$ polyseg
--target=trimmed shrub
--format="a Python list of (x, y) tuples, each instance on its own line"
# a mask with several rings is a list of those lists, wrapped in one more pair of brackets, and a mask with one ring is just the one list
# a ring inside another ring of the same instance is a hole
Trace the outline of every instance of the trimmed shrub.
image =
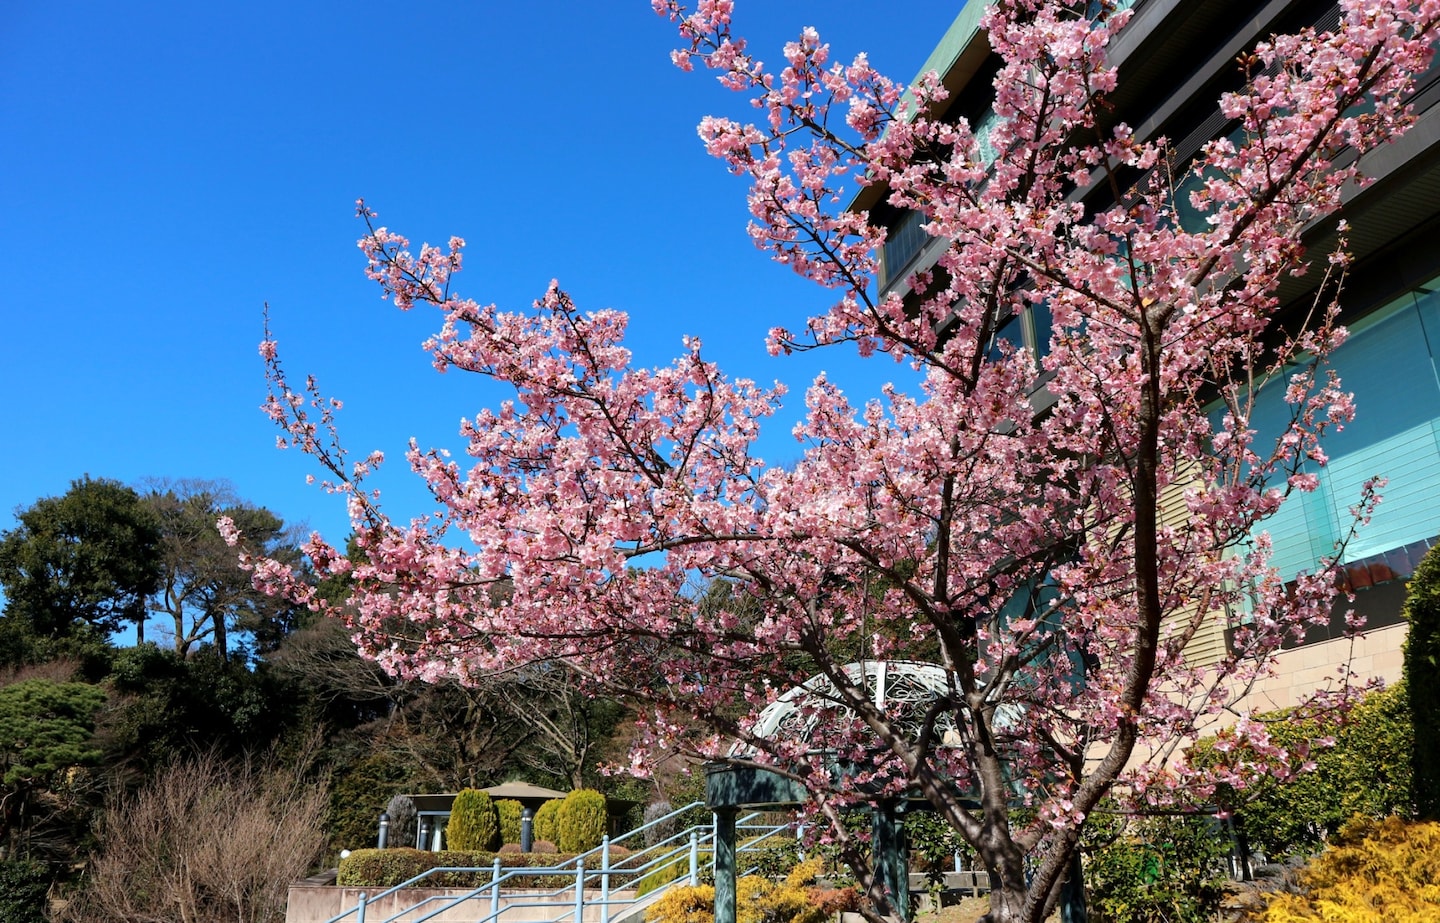
[(1426, 554), (1410, 580), (1403, 613), (1410, 624), (1404, 648), (1404, 671), (1408, 693), (1407, 703), (1413, 724), (1414, 744), (1412, 756), (1414, 803), (1417, 816), (1430, 820), (1440, 820), (1440, 544)]
[(1082, 843), (1087, 906), (1095, 923), (1124, 923), (1165, 920), (1169, 923), (1207, 923), (1219, 909), (1223, 891), (1228, 843), (1216, 830), (1209, 816), (1172, 816), (1126, 817), (1096, 813)]
[(543, 803), (537, 811), (533, 819), (533, 834), (536, 841), (545, 841), (554, 845), (559, 842), (558, 813), (563, 801), (555, 799)]
[(604, 795), (592, 789), (579, 789), (569, 793), (559, 807), (557, 817), (557, 845), (562, 853), (581, 853), (599, 846), (607, 831), (607, 809)]
[(1440, 919), (1440, 822), (1410, 823), (1394, 816), (1381, 821), (1360, 817), (1345, 826), (1330, 847), (1300, 872), (1301, 894), (1278, 892), (1267, 895), (1267, 906), (1260, 919), (1265, 923), (1424, 923)]
[(542, 839), (532, 842), (532, 854), (548, 854), (553, 855), (559, 852), (558, 848), (554, 842)]
[(47, 866), (42, 862), (25, 859), (0, 861), (0, 919), (10, 923), (45, 923), (50, 882), (50, 877)]
[(512, 842), (502, 844), (497, 853), (503, 857), (507, 857), (518, 854), (522, 854), (521, 844)]
[(456, 794), (446, 829), (446, 845), (451, 850), (460, 851), (492, 850), (498, 845), (500, 828), (496, 809), (489, 795), (479, 790), (467, 788)]
[(511, 799), (503, 799), (495, 802), (495, 806), (498, 817), (500, 842), (504, 844), (521, 844), (523, 809), (521, 802)]

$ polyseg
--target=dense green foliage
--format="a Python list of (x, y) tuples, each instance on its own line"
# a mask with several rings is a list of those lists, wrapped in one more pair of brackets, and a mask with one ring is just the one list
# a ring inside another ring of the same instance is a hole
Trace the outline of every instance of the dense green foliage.
[(46, 865), (38, 860), (18, 860), (0, 861), (0, 919), (8, 923), (46, 923), (50, 875)]
[(1301, 893), (1284, 891), (1271, 894), (1261, 923), (1432, 923), (1440, 918), (1440, 822), (1410, 823), (1394, 816), (1379, 822), (1362, 817), (1345, 826), (1332, 844), (1300, 873)]
[(96, 761), (101, 753), (89, 743), (95, 714), (106, 698), (98, 687), (82, 683), (61, 683), (35, 678), (0, 688), (0, 782), (9, 787), (22, 787), (43, 782), (55, 773), (66, 768)]
[(1440, 545), (1430, 549), (1410, 579), (1404, 613), (1409, 623), (1408, 634), (1404, 650), (1404, 668), (1415, 744), (1412, 760), (1415, 807), (1418, 817), (1440, 821)]
[[(1266, 775), (1241, 791), (1222, 786), (1215, 794), (1216, 805), (1234, 812), (1240, 833), (1272, 859), (1313, 853), (1355, 813), (1377, 818), (1392, 814), (1409, 815), (1412, 802), (1411, 771), (1412, 734), (1404, 685), (1398, 686), (1371, 694), (1353, 708), (1343, 721), (1314, 719), (1300, 720), (1284, 712), (1263, 716), (1274, 742), (1305, 752), (1315, 767), (1284, 781)], [(1225, 752), (1216, 749), (1216, 736), (1196, 743), (1190, 758), (1201, 766), (1224, 760), (1234, 764), (1251, 757), (1242, 747)], [(1326, 737), (1334, 737), (1334, 747), (1322, 746)], [(1306, 759), (1301, 757), (1293, 768), (1300, 771)]]
[(1087, 907), (1096, 923), (1207, 923), (1219, 908), (1228, 842), (1211, 817), (1168, 815), (1133, 817), (1097, 813), (1082, 840)]
[(65, 495), (41, 499), (17, 513), (18, 527), (0, 534), (0, 586), (4, 587), (5, 607), (0, 623), (0, 663), (32, 663), (70, 652), (66, 640), (77, 637), (101, 640), (127, 623), (135, 623), (144, 617), (147, 596), (159, 587), (159, 526), (134, 490), (113, 480), (86, 478), (74, 481)]
[(569, 793), (561, 803), (556, 816), (557, 837), (555, 841), (561, 853), (581, 853), (599, 846), (607, 831), (608, 814), (605, 796), (594, 789), (579, 789)]
[[(334, 866), (341, 850), (374, 846), (379, 815), (399, 795), (455, 791), (517, 778), (566, 790), (584, 785), (637, 803), (632, 816), (657, 792), (655, 784), (602, 775), (595, 768), (624, 752), (627, 713), (614, 702), (582, 695), (574, 674), (551, 669), (474, 684), (400, 682), (358, 655), (344, 622), (284, 606), (256, 592), (214, 523), (221, 513), (233, 519), (245, 549), (293, 561), (295, 534), (277, 514), (244, 501), (224, 481), (148, 481), (139, 489), (89, 476), (17, 513), (15, 527), (0, 533), (0, 584), (4, 590), (0, 647), (0, 860), (37, 859), (84, 923), (105, 919), (96, 902), (121, 900), (120, 882), (154, 881), (142, 845), (175, 851), (201, 839), (184, 801), (173, 801), (148, 835), (126, 845), (111, 820), (132, 816), (176, 765), (192, 766), (200, 756), (234, 769), (261, 764), (305, 778), (289, 792), (325, 793), (325, 847), (316, 867)], [(558, 862), (559, 800), (543, 806), (535, 828), (537, 863)], [(697, 782), (672, 770), (658, 791), (686, 804)], [(592, 846), (606, 828), (603, 807), (572, 827)], [(304, 843), (311, 834), (297, 816), (282, 818), (280, 843)], [(165, 899), (201, 906), (206, 900), (195, 877)], [(211, 848), (231, 855), (264, 839), (258, 835), (211, 841)], [(348, 578), (333, 575), (316, 588), (328, 600), (343, 598)], [(504, 839), (520, 839), (518, 805), (505, 804)], [(413, 846), (416, 833), (392, 825), (391, 845)], [(26, 919), (0, 899), (0, 922)], [(236, 818), (208, 824), (222, 834), (239, 829)], [(209, 788), (217, 798), (228, 789), (218, 781)], [(233, 876), (225, 888), (251, 888)], [(182, 918), (179, 908), (155, 918)]]
[(274, 651), (296, 619), (296, 608), (253, 587), (249, 573), (240, 566), (237, 553), (222, 537), (216, 523), (222, 516), (230, 519), (238, 531), (243, 551), (295, 564), (301, 559), (299, 549), (289, 536), (282, 519), (269, 510), (239, 501), (228, 482), (187, 480), (155, 483), (142, 500), (160, 526), (160, 586), (148, 604), (152, 614), (171, 623), (167, 628), (174, 652), (183, 656), (206, 642), (222, 657), (229, 657), (233, 645), (242, 644), (255, 653)]
[(106, 699), (102, 690), (86, 683), (31, 679), (0, 687), (0, 797), (0, 830), (6, 857), (12, 858), (27, 855), (26, 838), (35, 825), (33, 810), (34, 793), (49, 786), (56, 776), (71, 768), (97, 762), (102, 755), (91, 739), (96, 714)]
[(495, 802), (496, 810), (498, 817), (501, 844), (517, 844), (521, 843), (523, 812), (523, 807), (520, 802), (510, 799), (502, 799)]
[(498, 848), (500, 831), (498, 815), (493, 801), (486, 792), (468, 788), (459, 792), (455, 797), (446, 829), (446, 848), (459, 851), (488, 851)]

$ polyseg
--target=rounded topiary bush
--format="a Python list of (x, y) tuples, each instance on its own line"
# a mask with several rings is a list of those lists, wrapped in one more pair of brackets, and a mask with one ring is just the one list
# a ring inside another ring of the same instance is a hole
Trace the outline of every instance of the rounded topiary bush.
[(553, 844), (558, 843), (558, 814), (562, 800), (550, 800), (543, 803), (536, 813), (533, 819), (533, 836), (536, 841), (543, 841)]
[(467, 788), (456, 795), (446, 830), (446, 844), (448, 849), (464, 851), (477, 850), (493, 850), (498, 844), (500, 828), (498, 816), (494, 804), (489, 795), (481, 791)]
[(502, 844), (517, 844), (521, 842), (523, 807), (520, 802), (512, 799), (504, 799), (494, 802), (498, 816), (500, 840)]
[(553, 841), (540, 839), (532, 842), (532, 854), (545, 854), (549, 855), (558, 854), (558, 848)]
[(599, 846), (606, 833), (607, 825), (607, 809), (604, 795), (592, 789), (581, 789), (570, 792), (560, 805), (557, 818), (558, 836), (556, 843), (562, 853), (581, 853)]

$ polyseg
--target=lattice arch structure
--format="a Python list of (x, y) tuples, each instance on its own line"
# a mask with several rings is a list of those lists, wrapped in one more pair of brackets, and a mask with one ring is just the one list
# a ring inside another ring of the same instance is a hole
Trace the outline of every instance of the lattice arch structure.
[[(937, 665), (912, 661), (865, 661), (848, 664), (843, 669), (850, 682), (863, 683), (872, 701), (901, 728), (918, 738), (924, 717), (935, 700), (950, 693), (949, 679), (945, 670)], [(824, 719), (824, 711), (836, 707), (839, 701), (833, 683), (822, 673), (790, 689), (761, 711), (752, 730), (762, 738), (810, 742)], [(959, 737), (951, 714), (947, 711), (938, 716), (936, 731), (942, 746), (959, 744)], [(732, 756), (742, 755), (750, 749), (738, 743), (731, 751)]]

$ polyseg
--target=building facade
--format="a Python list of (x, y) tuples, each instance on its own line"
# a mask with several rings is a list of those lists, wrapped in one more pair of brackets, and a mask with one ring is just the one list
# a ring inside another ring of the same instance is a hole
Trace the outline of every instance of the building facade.
[[(1278, 674), (1255, 691), (1252, 703), (1259, 711), (1293, 704), (1299, 693), (1313, 691), (1346, 662), (1360, 676), (1396, 681), (1400, 676), (1405, 581), (1440, 533), (1440, 104), (1440, 66), (1421, 78), (1411, 101), (1416, 123), (1405, 136), (1366, 155), (1361, 169), (1373, 182), (1347, 191), (1344, 212), (1353, 264), (1341, 299), (1350, 336), (1330, 360), (1359, 408), (1354, 422), (1325, 440), (1329, 463), (1313, 469), (1321, 486), (1312, 494), (1295, 495), (1265, 527), (1272, 536), (1275, 564), (1287, 578), (1313, 567), (1349, 529), (1351, 509), (1369, 477), (1388, 477), (1382, 502), (1369, 525), (1346, 545), (1342, 560), (1345, 582), (1368, 626), (1357, 637), (1347, 634), (1345, 614), (1351, 605), (1342, 593), (1329, 627), (1316, 629), (1281, 655)], [(1222, 93), (1241, 88), (1237, 58), (1268, 35), (1339, 23), (1339, 7), (1329, 0), (1121, 0), (1133, 18), (1110, 42), (1110, 62), (1118, 71), (1117, 89), (1107, 97), (1113, 121), (1130, 124), (1138, 140), (1169, 139), (1176, 163), (1189, 162), (1203, 144), (1237, 129), (1217, 106)], [(992, 80), (999, 66), (979, 25), (984, 1), (969, 0), (921, 71), (937, 71), (949, 92), (940, 118), (966, 118), (981, 142), (995, 122)], [(933, 265), (948, 243), (927, 235), (918, 213), (892, 206), (879, 186), (863, 189), (854, 204), (887, 229), (878, 282), (882, 293), (908, 293), (907, 278)], [(1050, 339), (1050, 319), (1042, 304), (1008, 320), (995, 336), (1043, 355)], [(1282, 322), (1311, 303), (1321, 272), (1291, 278), (1282, 288)], [(1281, 387), (1262, 391), (1252, 422), (1258, 433), (1282, 424)], [(1223, 615), (1192, 641), (1192, 658), (1217, 657), (1228, 642)], [(1336, 241), (1332, 221), (1311, 229), (1306, 242), (1311, 253), (1327, 254)], [(1074, 198), (1098, 209), (1113, 203), (1104, 183), (1074, 192)]]

